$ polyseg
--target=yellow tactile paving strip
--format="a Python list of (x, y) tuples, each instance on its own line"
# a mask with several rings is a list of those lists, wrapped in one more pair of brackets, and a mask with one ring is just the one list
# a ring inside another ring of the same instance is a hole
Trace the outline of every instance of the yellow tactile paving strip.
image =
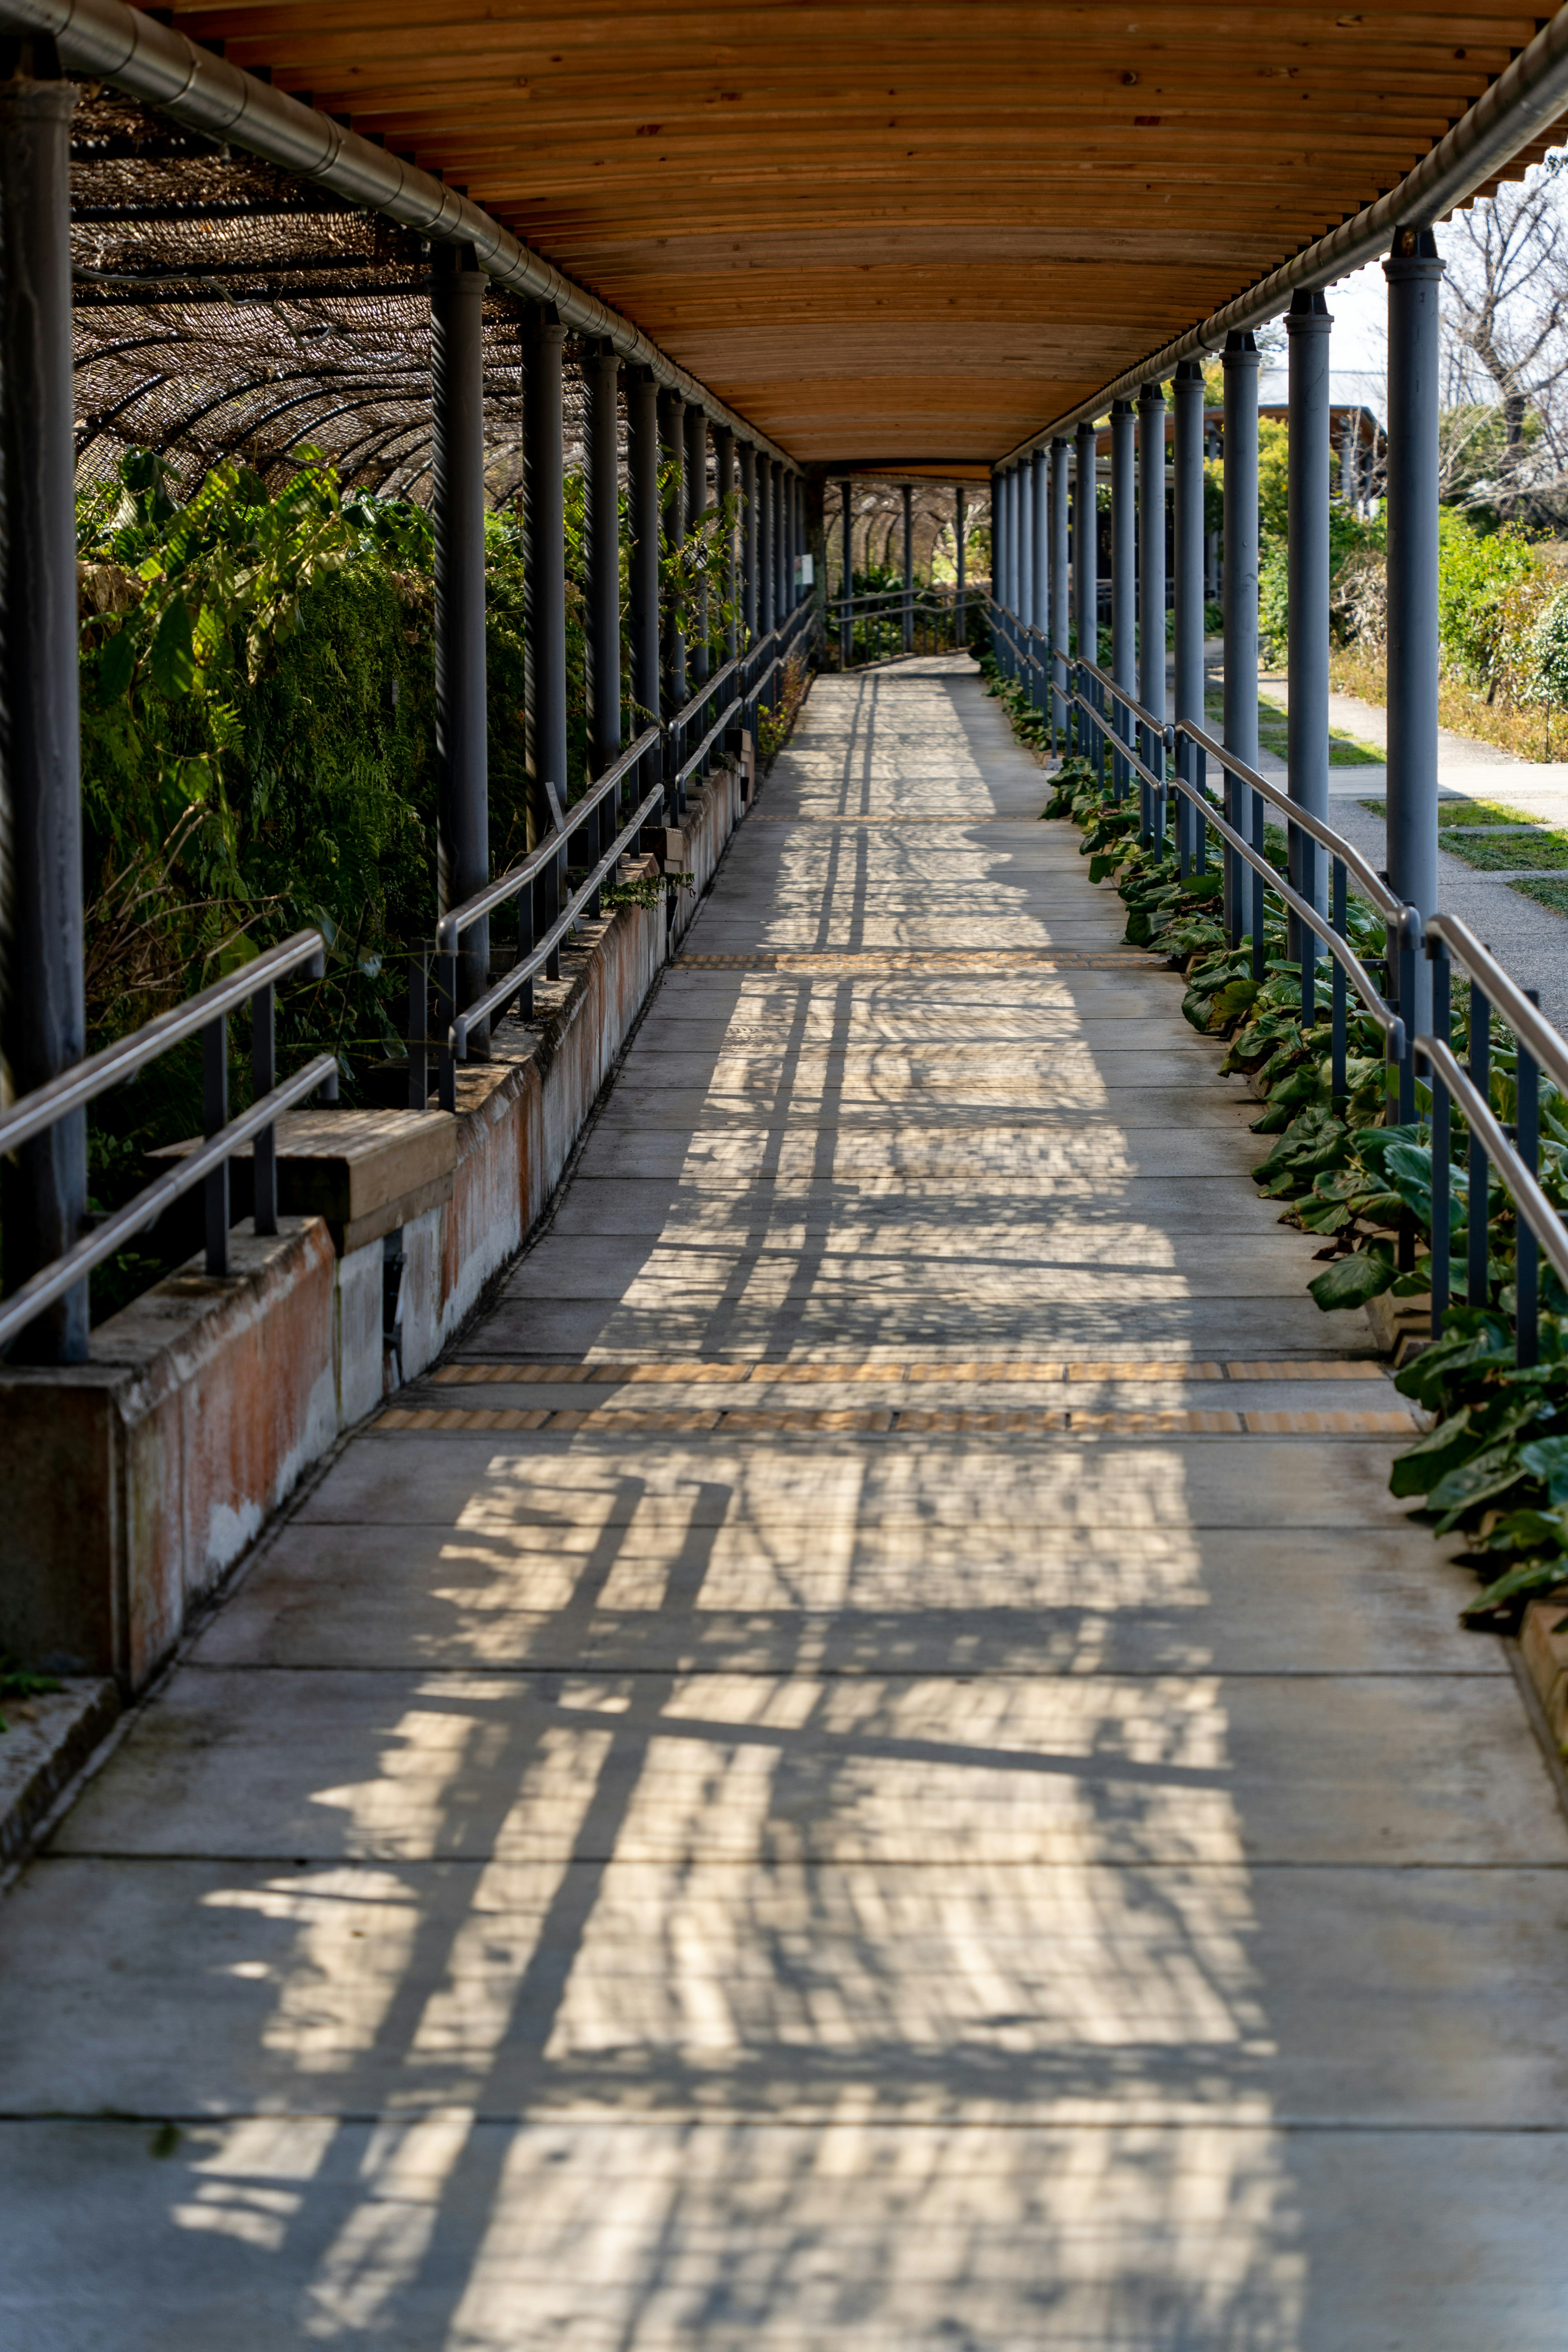
[(454, 1362), (426, 1376), (435, 1384), (689, 1384), (698, 1382), (805, 1384), (937, 1382), (952, 1383), (1074, 1381), (1386, 1380), (1386, 1368), (1375, 1360), (1327, 1359), (1276, 1361), (1091, 1360), (1064, 1359), (942, 1362), (721, 1361)]
[(925, 950), (782, 950), (762, 953), (681, 954), (675, 959), (676, 969), (816, 973), (827, 976), (861, 973), (970, 974), (1013, 971), (1149, 970), (1149, 957), (1142, 951), (1079, 951), (1055, 947), (1039, 949)]
[(1417, 1424), (1409, 1411), (1206, 1409), (1103, 1412), (1076, 1409), (915, 1409), (901, 1407), (809, 1410), (569, 1408), (391, 1407), (370, 1426), (385, 1433), (470, 1431), (626, 1433), (770, 1433), (835, 1431), (863, 1433), (1172, 1434), (1410, 1435)]

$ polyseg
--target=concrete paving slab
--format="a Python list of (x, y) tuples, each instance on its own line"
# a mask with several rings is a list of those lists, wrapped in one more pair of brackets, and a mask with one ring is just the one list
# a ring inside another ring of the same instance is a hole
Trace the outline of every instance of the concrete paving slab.
[[(794, 1856), (816, 1863), (1232, 1862), (1554, 1864), (1562, 1843), (1555, 1797), (1510, 1683), (1485, 1676), (1156, 1676), (897, 1675), (584, 1674), (464, 1676), (318, 1666), (304, 1670), (216, 1669), (184, 1675), (138, 1715), (110, 1778), (94, 1782), (50, 1843), (51, 1853), (333, 1860), (692, 1861)], [(707, 1803), (710, 1782), (745, 1781), (749, 1769), (766, 1786), (763, 1805)]]
[[(363, 2330), (366, 2312), (389, 2321), (399, 2347), (500, 2352), (568, 2339), (577, 2352), (796, 2352), (850, 2338), (866, 2352), (944, 2352), (961, 2329), (975, 2343), (1079, 2352), (1084, 2346), (1263, 2345), (1300, 2352), (1387, 2352), (1406, 2327), (1412, 2246), (1421, 2247), (1422, 2352), (1557, 2352), (1568, 2273), (1558, 2221), (1568, 2190), (1568, 2141), (1561, 2135), (1290, 2130), (1264, 2120), (1213, 2133), (1141, 2126), (1099, 2131), (913, 2123), (845, 2126), (834, 2133), (773, 2123), (489, 2123), (464, 2117), (377, 2126), (313, 2116), (154, 2127), (133, 2121), (0, 2123), (0, 2205), (12, 2219), (0, 2288), (0, 2338), (59, 2352), (273, 2352), (283, 2343)], [(89, 2240), (72, 2223), (83, 2210), (96, 2216)]]
[[(1381, 2127), (1560, 2130), (1568, 2084), (1568, 2024), (1560, 1996), (1568, 1877), (1564, 1870), (1278, 1867), (1248, 1864), (938, 1865), (769, 1862), (505, 1861), (310, 1865), (58, 1857), (37, 1864), (12, 1902), (2, 1984), (27, 1983), (26, 2015), (0, 2005), (0, 2054), (10, 2116), (434, 2114), (461, 2107), (496, 2117), (657, 2113), (872, 2122), (897, 2117), (1083, 2126), (1275, 2122)], [(743, 1780), (726, 1777), (731, 1805), (745, 1803)]]

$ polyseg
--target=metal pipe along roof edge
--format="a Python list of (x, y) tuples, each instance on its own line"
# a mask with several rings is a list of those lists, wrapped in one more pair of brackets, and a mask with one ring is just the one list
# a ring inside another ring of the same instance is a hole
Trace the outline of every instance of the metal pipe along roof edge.
[(996, 467), (1006, 467), (1085, 422), (1092, 422), (1148, 382), (1166, 378), (1182, 361), (1213, 354), (1230, 333), (1255, 328), (1284, 310), (1295, 290), (1322, 288), (1375, 257), (1400, 228), (1427, 226), (1453, 210), (1568, 109), (1568, 8), (1565, 4), (1443, 138), (1395, 187), (1284, 263), (1252, 288), (996, 459)]
[(53, 37), (67, 67), (153, 103), (194, 130), (246, 149), (285, 170), (312, 180), (353, 205), (376, 211), (431, 240), (472, 245), (481, 268), (500, 284), (534, 300), (552, 303), (573, 331), (608, 341), (625, 362), (648, 367), (664, 385), (795, 471), (796, 461), (664, 354), (639, 329), (534, 253), (473, 201), (310, 106), (263, 82), (123, 0), (2, 0), (0, 30)]

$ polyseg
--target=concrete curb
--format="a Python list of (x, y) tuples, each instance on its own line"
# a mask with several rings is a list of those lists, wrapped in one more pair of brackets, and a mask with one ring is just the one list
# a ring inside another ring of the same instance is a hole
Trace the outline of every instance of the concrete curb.
[(0, 1870), (21, 1856), (29, 1844), (34, 1830), (111, 1727), (120, 1712), (119, 1692), (111, 1679), (83, 1678), (66, 1681), (58, 1691), (19, 1700), (0, 1698), (0, 1716), (9, 1727), (0, 1736)]

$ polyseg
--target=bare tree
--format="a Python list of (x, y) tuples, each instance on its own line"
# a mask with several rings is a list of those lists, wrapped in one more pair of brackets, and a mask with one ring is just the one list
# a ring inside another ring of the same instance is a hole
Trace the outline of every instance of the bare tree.
[(1564, 241), (1554, 174), (1543, 169), (1459, 215), (1448, 242), (1442, 494), (1502, 517), (1547, 522), (1568, 511), (1568, 242)]

